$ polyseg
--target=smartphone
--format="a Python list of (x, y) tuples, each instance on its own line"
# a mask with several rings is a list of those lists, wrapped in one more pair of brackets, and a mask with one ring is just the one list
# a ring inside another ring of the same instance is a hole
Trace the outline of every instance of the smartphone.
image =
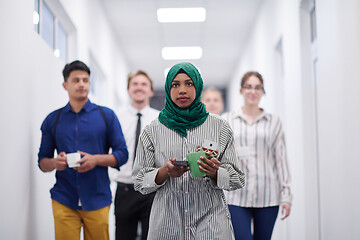
[(182, 166), (186, 167), (189, 166), (188, 161), (175, 161), (172, 163), (176, 166)]

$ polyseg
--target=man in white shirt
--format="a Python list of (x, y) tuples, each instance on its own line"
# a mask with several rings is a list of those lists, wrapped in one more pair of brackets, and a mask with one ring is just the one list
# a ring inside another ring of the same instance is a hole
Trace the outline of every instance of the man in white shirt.
[(128, 81), (128, 94), (132, 103), (117, 115), (120, 121), (129, 153), (129, 159), (127, 163), (123, 165), (117, 173), (114, 180), (118, 183), (115, 200), (116, 240), (135, 240), (137, 236), (138, 223), (141, 222), (141, 239), (147, 239), (150, 212), (154, 194), (143, 195), (134, 190), (133, 181), (131, 177), (133, 164), (135, 157), (137, 143), (140, 132), (153, 120), (157, 118), (159, 114), (158, 110), (154, 109), (149, 106), (150, 99), (154, 94), (152, 81), (145, 71), (140, 70), (133, 74), (129, 74)]

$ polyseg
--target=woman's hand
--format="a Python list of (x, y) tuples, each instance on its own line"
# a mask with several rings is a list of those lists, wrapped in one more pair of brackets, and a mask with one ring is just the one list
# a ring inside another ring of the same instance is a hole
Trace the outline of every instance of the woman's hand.
[[(219, 168), (221, 163), (217, 159), (212, 157), (210, 158), (201, 157), (199, 158), (203, 161), (198, 161), (199, 165), (199, 169), (203, 172), (207, 174), (206, 175), (215, 180), (217, 179), (217, 172)], [(206, 152), (206, 153), (209, 157), (211, 154)]]
[(177, 158), (172, 158), (166, 162), (166, 164), (159, 169), (155, 179), (156, 184), (160, 185), (161, 184), (169, 177), (173, 177), (174, 178), (182, 176), (185, 172), (189, 170), (189, 167), (180, 166), (176, 166), (172, 163), (177, 160), (175, 159)]
[(189, 167), (181, 166), (177, 166), (172, 163), (177, 160), (175, 159), (177, 158), (172, 158), (164, 165), (167, 170), (169, 176), (174, 178), (182, 176), (185, 172), (189, 170)]
[(281, 205), (281, 214), (282, 216), (281, 220), (283, 220), (289, 216), (290, 215), (291, 205), (287, 204), (288, 203), (284, 203), (282, 204)]

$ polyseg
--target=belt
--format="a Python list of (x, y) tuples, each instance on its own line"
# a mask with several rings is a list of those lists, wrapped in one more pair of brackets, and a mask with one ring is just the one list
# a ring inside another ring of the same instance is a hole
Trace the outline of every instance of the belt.
[(119, 182), (118, 183), (117, 182), (118, 186), (123, 187), (134, 187), (134, 184), (131, 184)]
[(123, 190), (128, 191), (130, 190), (131, 191), (135, 191), (134, 188), (134, 184), (130, 184), (119, 182), (118, 181), (118, 185), (117, 187), (121, 189), (125, 189)]

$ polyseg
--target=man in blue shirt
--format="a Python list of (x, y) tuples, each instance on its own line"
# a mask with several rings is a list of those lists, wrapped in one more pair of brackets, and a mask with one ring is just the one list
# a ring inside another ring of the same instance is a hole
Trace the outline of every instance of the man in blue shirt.
[[(75, 61), (66, 65), (63, 71), (64, 80), (63, 85), (69, 96), (69, 103), (64, 107), (49, 114), (44, 121), (41, 127), (42, 135), (41, 144), (38, 156), (39, 166), (42, 171), (49, 172), (56, 169), (56, 183), (50, 191), (52, 200), (56, 239), (79, 239), (81, 226), (84, 225), (84, 239), (109, 239), (108, 226), (108, 218), (111, 201), (110, 181), (108, 175), (108, 166), (118, 168), (128, 160), (128, 153), (119, 121), (111, 109), (93, 104), (88, 98), (90, 86), (90, 70), (82, 61)], [(66, 154), (79, 152), (83, 158), (77, 162), (82, 165), (73, 168), (69, 167)], [(54, 149), (57, 149), (58, 155), (54, 158)], [(112, 153), (108, 154), (111, 147)]]

